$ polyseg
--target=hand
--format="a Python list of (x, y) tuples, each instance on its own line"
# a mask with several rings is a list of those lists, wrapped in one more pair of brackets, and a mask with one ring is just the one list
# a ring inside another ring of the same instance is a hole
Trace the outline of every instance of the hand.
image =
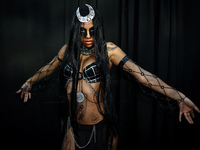
[(29, 98), (30, 100), (31, 98), (31, 91), (30, 93), (31, 88), (29, 87), (31, 87), (26, 81), (26, 83), (22, 85), (22, 87), (15, 93), (21, 93), (21, 99), (25, 98), (24, 99), (24, 102), (27, 102)]
[(191, 119), (195, 117), (194, 112), (195, 109), (199, 114), (200, 112), (200, 111), (198, 107), (188, 98), (186, 97), (183, 102), (180, 102), (179, 105), (180, 112), (179, 113), (179, 120), (181, 123), (181, 118), (183, 113), (186, 119), (190, 124), (194, 124), (193, 119)]

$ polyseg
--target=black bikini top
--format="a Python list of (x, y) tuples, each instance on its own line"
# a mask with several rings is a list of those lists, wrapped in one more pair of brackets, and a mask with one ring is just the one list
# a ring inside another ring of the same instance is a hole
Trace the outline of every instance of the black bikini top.
[[(98, 67), (96, 63), (95, 62), (87, 66), (83, 69), (83, 72), (79, 72), (79, 79), (83, 79), (87, 81), (85, 82), (94, 83), (99, 82), (101, 78), (101, 74)], [(67, 80), (72, 81), (73, 79), (72, 74), (73, 76), (73, 70), (71, 65), (67, 64), (64, 69), (64, 72), (63, 73)]]

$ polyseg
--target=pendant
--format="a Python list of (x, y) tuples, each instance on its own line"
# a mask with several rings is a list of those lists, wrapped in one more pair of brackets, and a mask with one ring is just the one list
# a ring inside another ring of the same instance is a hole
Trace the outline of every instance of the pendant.
[(84, 100), (84, 94), (82, 92), (78, 92), (77, 95), (77, 101), (78, 103), (82, 103)]

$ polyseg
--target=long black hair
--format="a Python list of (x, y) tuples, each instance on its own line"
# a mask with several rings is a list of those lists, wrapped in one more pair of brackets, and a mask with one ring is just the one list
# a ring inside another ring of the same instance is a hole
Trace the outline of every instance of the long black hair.
[[(95, 17), (93, 18), (94, 36), (94, 47), (96, 63), (101, 73), (100, 89), (103, 96), (104, 109), (104, 113), (101, 109), (99, 99), (98, 102), (98, 109), (99, 111), (104, 117), (110, 130), (110, 132), (114, 133), (116, 131), (115, 126), (115, 116), (116, 114), (114, 110), (114, 105), (111, 92), (111, 85), (110, 68), (109, 61), (106, 44), (104, 32), (103, 20), (102, 16), (97, 9), (94, 8), (95, 12)], [(65, 86), (66, 80), (64, 76), (62, 71), (63, 71), (66, 64), (70, 64), (72, 66), (73, 70), (73, 72), (72, 91), (70, 95), (71, 99), (70, 105), (69, 107), (71, 108), (69, 113), (71, 120), (71, 121), (72, 128), (77, 120), (77, 103), (76, 99), (78, 80), (78, 75), (80, 67), (80, 50), (82, 46), (80, 28), (81, 24), (77, 18), (75, 13), (72, 20), (72, 22), (69, 35), (69, 39), (67, 43), (67, 47), (64, 56), (61, 67), (59, 82), (61, 86), (63, 92), (66, 92)], [(78, 10), (80, 10), (81, 15), (87, 14), (89, 11), (87, 7), (82, 7)]]

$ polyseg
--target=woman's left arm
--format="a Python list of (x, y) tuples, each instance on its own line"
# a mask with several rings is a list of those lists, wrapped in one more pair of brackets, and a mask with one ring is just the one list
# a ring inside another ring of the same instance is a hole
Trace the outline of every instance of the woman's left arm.
[(196, 105), (188, 98), (182, 93), (174, 88), (170, 86), (163, 81), (155, 75), (145, 70), (138, 65), (126, 56), (126, 55), (119, 47), (112, 43), (108, 43), (107, 45), (108, 53), (111, 64), (117, 65), (121, 67), (122, 69), (130, 74), (136, 78), (136, 80), (145, 86), (151, 88), (151, 89), (175, 100), (178, 102), (180, 110), (179, 117), (179, 121), (181, 121), (181, 117), (183, 113), (185, 117), (190, 124), (193, 124), (192, 116), (194, 119), (194, 114), (193, 110), (195, 110), (200, 113), (200, 111)]

